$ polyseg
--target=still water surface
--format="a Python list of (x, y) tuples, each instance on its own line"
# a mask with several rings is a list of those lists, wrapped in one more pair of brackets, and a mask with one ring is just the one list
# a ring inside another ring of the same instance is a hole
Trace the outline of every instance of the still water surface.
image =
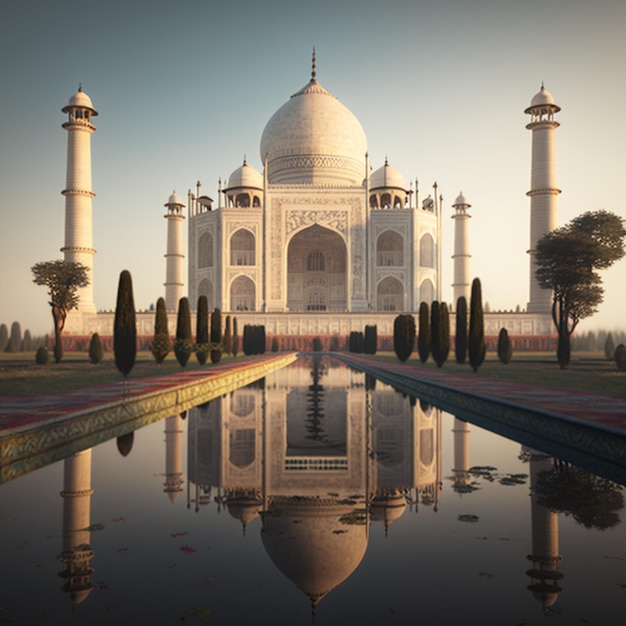
[(309, 357), (256, 383), (186, 413), (152, 425), (121, 441), (113, 440), (0, 486), (0, 623), (29, 624), (291, 624), (463, 624), (524, 625), (547, 624), (623, 624), (626, 614), (626, 544), (622, 487), (458, 419), (323, 357)]

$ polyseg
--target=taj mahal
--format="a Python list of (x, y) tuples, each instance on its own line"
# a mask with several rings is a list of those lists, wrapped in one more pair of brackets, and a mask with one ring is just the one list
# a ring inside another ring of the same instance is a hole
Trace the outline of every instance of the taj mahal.
[[(240, 324), (264, 324), (268, 333), (299, 335), (346, 335), (369, 324), (378, 324), (378, 334), (391, 334), (396, 314), (417, 311), (421, 302), (443, 301), (441, 239), (444, 207), (435, 182), (432, 194), (420, 199), (417, 180), (409, 182), (386, 158), (383, 164), (370, 164), (365, 131), (356, 117), (318, 81), (314, 52), (309, 83), (294, 93), (269, 119), (260, 138), (261, 172), (244, 160), (226, 180), (219, 180), (216, 201), (204, 192), (198, 181), (182, 200), (174, 191), (164, 204), (167, 227), (165, 242), (166, 271), (163, 294), (173, 329), (179, 298), (187, 296), (193, 310), (200, 295), (206, 296), (210, 307), (238, 316)], [(68, 132), (66, 196), (64, 260), (81, 262), (89, 268), (92, 283), (80, 291), (79, 307), (68, 315), (66, 333), (78, 335), (112, 335), (113, 312), (97, 312), (93, 298), (96, 282), (92, 233), (91, 137), (98, 113), (82, 87), (62, 110), (68, 117), (63, 126)], [(553, 117), (560, 109), (543, 85), (524, 112), (531, 116), (527, 127), (532, 133), (529, 260), (530, 298), (525, 311), (485, 314), (486, 333), (496, 335), (503, 326), (513, 335), (548, 335), (552, 332), (550, 316), (551, 292), (541, 289), (534, 278), (533, 251), (540, 236), (557, 227), (554, 136), (558, 123)], [(454, 219), (453, 290), (452, 309), (460, 296), (470, 297), (470, 203), (461, 191), (447, 217)], [(153, 334), (154, 312), (146, 311), (137, 314), (138, 334)], [(183, 227), (188, 227), (188, 250), (183, 250)]]

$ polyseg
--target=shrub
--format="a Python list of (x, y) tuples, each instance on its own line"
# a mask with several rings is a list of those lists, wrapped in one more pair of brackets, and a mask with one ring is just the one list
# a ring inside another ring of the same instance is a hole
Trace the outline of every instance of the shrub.
[(401, 314), (396, 317), (394, 321), (394, 350), (398, 359), (402, 362), (406, 361), (412, 353), (415, 342), (415, 321), (412, 315), (408, 314)]
[(468, 330), (467, 327), (467, 301), (464, 295), (457, 299), (456, 308), (455, 339), (455, 359), (458, 364), (464, 364), (467, 356)]
[(619, 344), (615, 350), (614, 357), (617, 367), (619, 371), (626, 371), (626, 346), (623, 344)]
[[(322, 343), (320, 338), (318, 337), (314, 337), (313, 339), (312, 346), (312, 350), (318, 352), (322, 351)], [(277, 341), (275, 337), (273, 341)]]
[(187, 297), (182, 297), (179, 301), (177, 320), (176, 338), (174, 344), (174, 352), (181, 367), (185, 367), (193, 349), (189, 304)]
[(363, 349), (364, 337), (363, 332), (359, 331), (351, 331), (349, 338), (349, 351), (353, 353), (362, 353)]
[(512, 342), (509, 336), (506, 328), (501, 328), (498, 338), (497, 349), (497, 353), (500, 360), (505, 365), (509, 363), (511, 359), (512, 355)]
[(36, 364), (41, 365), (47, 365), (49, 362), (49, 353), (46, 347), (40, 346), (36, 352), (35, 358)]
[(431, 349), (431, 336), (429, 316), (429, 308), (427, 302), (421, 302), (419, 309), (419, 319), (418, 317), (419, 328), (417, 346), (418, 354), (421, 362), (426, 363), (429, 357)]
[(171, 342), (168, 325), (168, 321), (165, 300), (161, 296), (157, 301), (156, 306), (154, 332), (153, 340), (150, 345), (151, 352), (154, 357), (157, 364), (161, 364), (164, 360), (171, 349)]
[(89, 359), (92, 364), (98, 364), (102, 359), (104, 354), (103, 349), (102, 343), (100, 337), (98, 333), (93, 333), (90, 340), (89, 349)]
[[(116, 366), (125, 378), (133, 368), (136, 356), (137, 344), (136, 320), (131, 273), (124, 269), (120, 274), (118, 286), (117, 298), (114, 321), (114, 353)], [(61, 342), (57, 341), (55, 345), (55, 360), (57, 347)]]
[[(278, 352), (278, 339), (277, 337), (273, 337), (271, 343), (271, 351), (275, 353), (276, 352)], [(313, 340), (314, 344), (312, 345), (314, 345), (313, 349), (315, 350), (315, 339)], [(321, 350), (321, 343), (319, 349)]]

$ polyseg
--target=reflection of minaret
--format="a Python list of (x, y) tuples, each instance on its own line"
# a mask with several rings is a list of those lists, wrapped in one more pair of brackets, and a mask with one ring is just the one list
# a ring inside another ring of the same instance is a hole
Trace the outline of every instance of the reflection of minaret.
[(558, 514), (537, 501), (536, 488), (541, 473), (552, 470), (552, 458), (532, 450), (527, 450), (529, 455), (531, 500), (532, 546), (532, 553), (527, 557), (533, 564), (533, 568), (527, 571), (532, 581), (528, 588), (536, 599), (542, 603), (544, 612), (548, 612), (555, 603), (562, 589), (557, 583), (563, 578), (563, 574), (557, 570), (561, 558), (559, 554), (558, 519)]
[(175, 415), (166, 419), (165, 431), (166, 439), (166, 463), (164, 491), (173, 503), (177, 496), (183, 489), (182, 460), (182, 438), (183, 434), (182, 419), (180, 415)]
[(551, 290), (542, 289), (535, 277), (535, 267), (534, 256), (538, 240), (544, 235), (557, 227), (557, 197), (561, 192), (556, 186), (554, 137), (559, 124), (554, 119), (554, 114), (560, 111), (560, 107), (555, 104), (552, 96), (542, 85), (540, 92), (534, 96), (529, 107), (524, 112), (531, 115), (531, 122), (525, 126), (532, 132), (531, 190), (526, 193), (531, 198), (530, 235), (530, 299), (527, 307), (528, 313), (549, 313), (551, 309)]
[(78, 291), (79, 298), (78, 311), (95, 313), (96, 309), (93, 300), (93, 256), (95, 252), (92, 239), (92, 200), (95, 196), (92, 190), (91, 169), (91, 155), (90, 136), (96, 129), (91, 118), (98, 115), (88, 95), (79, 86), (79, 91), (72, 96), (67, 106), (61, 111), (68, 114), (68, 120), (61, 126), (68, 131), (66, 179), (66, 188), (61, 192), (65, 197), (65, 241), (62, 250), (65, 261), (80, 263), (88, 268), (89, 284)]
[(180, 299), (184, 294), (184, 259), (183, 246), (182, 223), (184, 219), (183, 209), (184, 205), (174, 191), (164, 206), (168, 209), (165, 217), (168, 222), (167, 235), (166, 266), (165, 301), (167, 310), (176, 310)]
[(63, 499), (63, 551), (59, 558), (67, 568), (58, 574), (65, 580), (62, 590), (68, 594), (72, 603), (79, 604), (87, 597), (93, 588), (90, 578), (93, 572), (90, 563), (94, 553), (90, 545), (90, 502), (93, 491), (91, 487), (91, 459), (92, 451), (89, 449), (73, 455), (64, 461), (64, 483), (61, 495)]
[(454, 474), (454, 482), (453, 489), (458, 492), (464, 493), (470, 482), (470, 476), (469, 472), (470, 464), (470, 459), (469, 455), (470, 451), (470, 429), (468, 423), (456, 417), (454, 417), (453, 433), (454, 451), (454, 466), (452, 470)]
[(470, 257), (469, 248), (469, 220), (471, 216), (467, 211), (471, 206), (461, 191), (452, 206), (456, 210), (453, 216), (455, 235), (453, 260), (454, 266), (453, 301), (455, 305), (459, 297), (464, 296), (468, 304), (470, 299), (470, 274), (469, 261)]

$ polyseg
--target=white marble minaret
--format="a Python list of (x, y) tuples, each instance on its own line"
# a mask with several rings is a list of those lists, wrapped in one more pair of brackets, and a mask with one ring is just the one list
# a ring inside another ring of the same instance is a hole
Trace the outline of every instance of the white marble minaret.
[(527, 193), (531, 200), (530, 233), (530, 299), (527, 307), (528, 313), (549, 313), (551, 309), (551, 292), (540, 287), (535, 277), (534, 255), (538, 241), (543, 235), (557, 228), (557, 197), (561, 192), (556, 186), (554, 135), (559, 123), (554, 120), (554, 114), (560, 111), (560, 107), (555, 104), (552, 96), (542, 85), (541, 90), (533, 98), (530, 105), (524, 112), (531, 115), (531, 122), (525, 126), (532, 132), (531, 189)]
[(61, 111), (68, 114), (68, 120), (61, 126), (68, 131), (66, 182), (66, 186), (62, 193), (65, 197), (65, 243), (61, 250), (64, 254), (64, 261), (79, 262), (89, 269), (90, 284), (78, 290), (79, 299), (78, 313), (95, 313), (96, 309), (93, 298), (93, 256), (96, 252), (93, 248), (92, 223), (92, 200), (95, 196), (92, 190), (91, 169), (91, 134), (97, 129), (91, 120), (97, 114), (88, 95), (79, 87), (78, 92), (71, 97), (68, 104)]
[(454, 267), (453, 298), (453, 305), (456, 306), (457, 301), (461, 296), (465, 296), (468, 306), (470, 299), (470, 275), (469, 260), (471, 256), (469, 252), (469, 220), (471, 216), (467, 211), (471, 205), (467, 201), (462, 192), (461, 192), (452, 206), (455, 210), (455, 214), (451, 217), (455, 220), (454, 227), (455, 234), (453, 259)]
[(174, 191), (165, 205), (167, 212), (164, 217), (168, 220), (166, 262), (165, 302), (167, 311), (173, 311), (177, 309), (179, 300), (183, 296), (184, 282), (184, 264), (182, 224), (184, 219), (183, 210), (185, 206)]

